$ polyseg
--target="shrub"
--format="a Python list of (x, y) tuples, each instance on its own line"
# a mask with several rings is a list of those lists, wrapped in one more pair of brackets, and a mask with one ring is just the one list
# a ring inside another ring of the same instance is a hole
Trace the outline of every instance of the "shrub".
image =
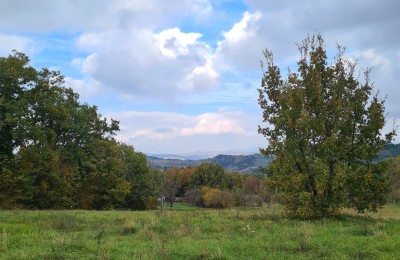
[(230, 192), (218, 189), (219, 188), (203, 187), (201, 189), (201, 194), (203, 202), (205, 207), (212, 208), (228, 208), (233, 206), (234, 204), (234, 198), (232, 194)]

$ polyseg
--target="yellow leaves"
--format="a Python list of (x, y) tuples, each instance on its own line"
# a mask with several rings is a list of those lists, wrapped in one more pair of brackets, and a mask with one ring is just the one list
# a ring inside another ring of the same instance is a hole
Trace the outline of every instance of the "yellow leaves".
[(230, 192), (221, 190), (217, 188), (213, 188), (205, 186), (204, 186), (200, 189), (201, 191), (204, 202), (204, 206), (206, 207), (217, 208), (223, 208), (232, 207), (234, 204), (234, 200), (233, 196)]

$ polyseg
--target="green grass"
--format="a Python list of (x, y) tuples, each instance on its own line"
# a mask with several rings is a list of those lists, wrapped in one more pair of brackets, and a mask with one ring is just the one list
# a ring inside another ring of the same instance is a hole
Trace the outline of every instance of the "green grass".
[(388, 205), (376, 214), (358, 214), (349, 210), (344, 211), (338, 218), (313, 221), (290, 220), (282, 216), (282, 208), (278, 206), (244, 209), (211, 210), (194, 208), (186, 204), (176, 203), (174, 210), (168, 210), (162, 214), (158, 211), (141, 212), (123, 211), (29, 211), (22, 210), (8, 211), (0, 211), (0, 259), (325, 259), (397, 259), (400, 255), (400, 205)]

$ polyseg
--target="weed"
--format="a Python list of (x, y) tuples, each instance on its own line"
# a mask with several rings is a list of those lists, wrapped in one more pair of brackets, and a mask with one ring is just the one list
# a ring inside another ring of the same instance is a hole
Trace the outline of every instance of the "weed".
[(236, 219), (241, 219), (240, 214), (240, 212), (238, 208), (236, 211), (236, 217), (235, 215)]
[(161, 242), (160, 246), (158, 250), (158, 256), (159, 256), (163, 259), (167, 259), (168, 255), (167, 247), (167, 243), (166, 239), (162, 239)]
[(200, 250), (198, 259), (210, 259), (210, 254), (207, 249), (208, 248), (202, 247)]
[(50, 222), (49, 226), (54, 229), (64, 232), (69, 232), (76, 231), (77, 229), (77, 221), (75, 217), (76, 216), (70, 215), (70, 216), (63, 214), (61, 215), (56, 217)]
[(137, 232), (137, 228), (135, 227), (124, 227), (122, 233), (124, 236), (133, 235), (131, 234), (136, 234)]
[(95, 237), (96, 241), (97, 241), (97, 245), (100, 247), (102, 243), (102, 241), (105, 235), (105, 230), (103, 226), (100, 231), (99, 231)]
[(7, 233), (5, 227), (3, 227), (2, 236), (2, 248), (6, 255), (8, 252), (8, 240)]
[(65, 239), (62, 237), (57, 237), (52, 240), (51, 247), (51, 253), (52, 259), (65, 259), (64, 254), (68, 248), (68, 246)]
[(353, 231), (352, 234), (356, 236), (372, 236), (374, 235), (374, 231), (367, 225), (366, 224), (362, 224), (360, 227), (356, 227)]

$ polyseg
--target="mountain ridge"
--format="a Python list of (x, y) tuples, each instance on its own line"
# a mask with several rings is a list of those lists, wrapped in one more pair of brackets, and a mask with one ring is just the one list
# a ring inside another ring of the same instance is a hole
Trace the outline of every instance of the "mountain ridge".
[[(245, 154), (233, 155), (219, 154), (210, 158), (194, 159), (192, 158), (197, 158), (194, 153), (190, 156), (171, 154), (151, 154), (147, 155), (151, 168), (161, 169), (177, 167), (181, 167), (196, 166), (202, 163), (216, 163), (222, 166), (225, 170), (243, 173), (250, 173), (255, 174), (260, 173), (260, 167), (266, 167), (272, 159), (265, 156), (259, 153), (255, 153), (251, 154)], [(392, 157), (396, 157), (400, 155), (400, 144), (389, 144), (379, 153), (378, 158), (373, 161), (378, 162)], [(153, 155), (168, 156), (165, 158), (160, 158)]]

